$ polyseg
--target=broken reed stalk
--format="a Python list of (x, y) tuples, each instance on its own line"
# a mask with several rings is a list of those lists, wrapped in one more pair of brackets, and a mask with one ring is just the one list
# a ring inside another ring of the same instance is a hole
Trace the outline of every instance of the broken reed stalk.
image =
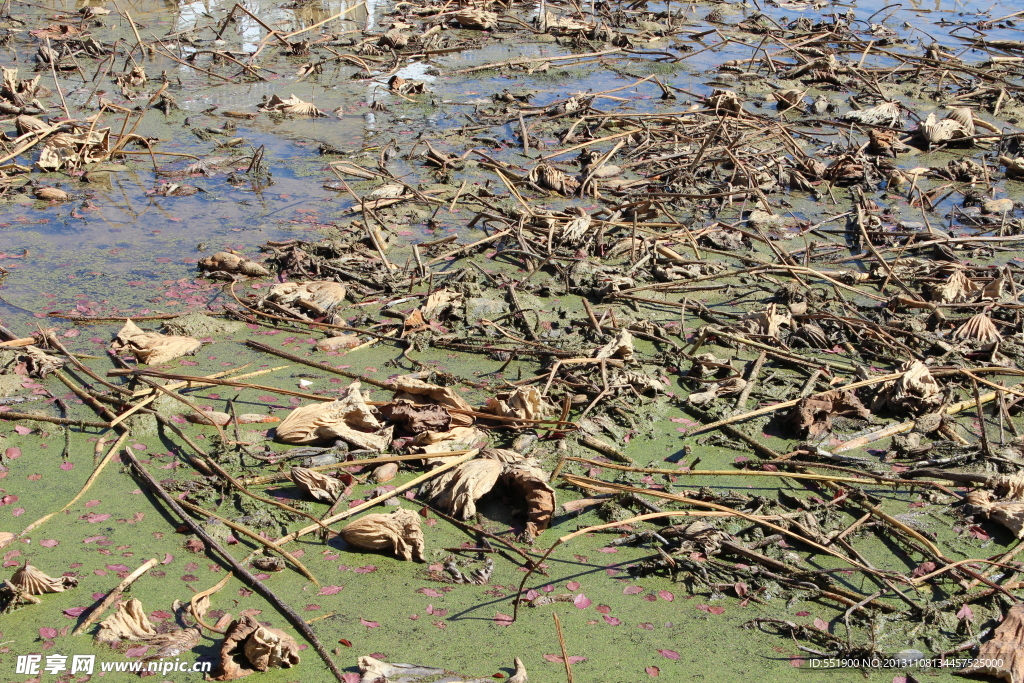
[(567, 683), (574, 683), (574, 679), (570, 661), (568, 655), (566, 643), (562, 629), (560, 620), (556, 612), (552, 612), (557, 635), (559, 642), (566, 673)]
[(91, 427), (107, 429), (112, 427), (112, 423), (104, 422), (55, 417), (34, 413), (26, 413), (7, 411), (5, 412), (0, 412), (0, 419), (16, 421), (23, 420), (44, 422), (66, 426)]
[[(382, 464), (462, 455), (469, 452), (469, 450), (460, 450), (443, 452), (373, 458), (335, 463), (308, 468), (318, 472), (330, 471), (347, 467)], [(239, 484), (250, 486), (262, 485), (290, 479), (289, 474), (282, 472), (277, 474), (261, 476), (238, 480)], [(280, 453), (286, 458), (288, 457), (287, 453)]]
[(346, 683), (346, 679), (331, 658), (328, 652), (312, 630), (300, 616), (268, 587), (245, 568), (198, 524), (160, 484), (157, 480), (144, 469), (130, 449), (125, 449), (127, 460), (142, 481), (150, 491), (164, 502), (208, 547), (222, 557), (232, 568), (237, 575), (272, 604), (302, 635), (314, 648), (320, 657), (339, 683)]
[(305, 565), (290, 553), (279, 546), (274, 542), (264, 538), (246, 527), (231, 521), (183, 499), (179, 499), (178, 502), (194, 513), (218, 520), (230, 528), (252, 539), (261, 545), (272, 550), (287, 559), (301, 573), (318, 587), (321, 587), (320, 583)]
[(721, 516), (721, 513), (712, 513), (700, 511), (669, 511), (667, 512), (647, 513), (629, 518), (625, 520), (587, 527), (563, 536), (556, 540), (544, 553), (539, 560), (533, 562), (521, 581), (514, 599), (513, 622), (517, 620), (519, 606), (521, 601), (525, 585), (531, 575), (542, 566), (544, 562), (557, 547), (581, 535), (593, 532), (632, 524), (638, 522), (667, 517), (690, 517)]
[(88, 491), (129, 435), (127, 429), (118, 438), (101, 461), (96, 466), (80, 491), (61, 509), (46, 515), (32, 523), (19, 533), (4, 542), (0, 541), (0, 549), (25, 536), (56, 515), (70, 508)]
[(479, 449), (472, 449), (461, 456), (405, 483), (392, 490), (349, 509), (322, 520), (318, 524), (308, 526), (277, 539), (275, 543), (282, 545), (314, 531), (324, 525), (329, 525), (373, 507), (401, 493), (441, 474), (473, 458), (479, 453)]
[[(720, 420), (710, 424), (700, 426), (689, 432), (689, 436), (761, 415), (795, 406), (802, 398), (782, 402)], [(865, 380), (855, 382), (834, 388), (837, 391), (846, 391), (887, 381), (898, 379), (903, 376), (905, 372), (896, 372)]]
[(100, 604), (90, 611), (89, 616), (77, 626), (71, 634), (72, 636), (84, 633), (91, 625), (96, 622), (112, 604), (119, 599), (122, 593), (140, 577), (159, 563), (158, 558), (152, 558), (139, 567), (120, 582), (103, 600)]
[(568, 483), (600, 492), (621, 491), (642, 495), (648, 495), (675, 501), (691, 505), (734, 514), (736, 516), (767, 527), (846, 562), (863, 571), (881, 575), (882, 571), (867, 566), (860, 562), (842, 554), (792, 531), (767, 521), (760, 516), (754, 515), (736, 510), (719, 504), (676, 495), (664, 492), (605, 482), (599, 480), (562, 473), (561, 477)]
[[(919, 484), (931, 486), (936, 486), (937, 482), (914, 480), (895, 479), (884, 477), (877, 477), (872, 479), (776, 471), (746, 470), (675, 470), (651, 468), (634, 467), (602, 462), (573, 456), (565, 456), (565, 460), (583, 463), (588, 465), (617, 470), (651, 474), (659, 474), (671, 476), (746, 476), (779, 477), (817, 481), (825, 481), (869, 485), (878, 485), (901, 486)], [(874, 476), (867, 472), (866, 476)]]

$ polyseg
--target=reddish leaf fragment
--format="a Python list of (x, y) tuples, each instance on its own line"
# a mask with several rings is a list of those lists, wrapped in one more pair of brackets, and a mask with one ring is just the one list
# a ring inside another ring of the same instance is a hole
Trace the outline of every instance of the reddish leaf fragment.
[(513, 616), (505, 614), (499, 612), (495, 614), (494, 620), (497, 625), (502, 626), (511, 626), (513, 622)]
[(575, 597), (573, 602), (575, 606), (579, 609), (585, 609), (589, 607), (592, 603), (590, 599), (585, 596), (585, 594), (581, 593)]
[(333, 585), (329, 585), (321, 588), (318, 595), (334, 595), (338, 593), (343, 590), (343, 586)]
[(376, 628), (380, 626), (380, 622), (371, 621), (360, 618), (360, 623), (368, 628)]
[(46, 540), (41, 540), (39, 544), (43, 547), (50, 548), (56, 547), (59, 543), (59, 541), (52, 539), (44, 539)]
[(649, 666), (645, 668), (646, 673), (651, 677), (658, 677), (660, 674), (660, 668), (656, 666)]
[[(561, 655), (551, 654), (544, 654), (543, 658), (548, 661), (554, 663), (564, 663), (563, 657)], [(575, 664), (581, 662), (586, 661), (587, 657), (569, 655), (568, 659), (570, 664)]]
[(658, 596), (662, 599), (670, 602), (674, 601), (674, 595), (672, 592), (664, 590), (658, 590)]
[(680, 659), (680, 654), (674, 650), (666, 649), (658, 649), (657, 651), (663, 656), (671, 660), (676, 660)]
[(50, 627), (41, 627), (39, 631), (40, 638), (47, 640), (57, 637), (58, 632), (57, 629)]
[(639, 586), (626, 586), (623, 591), (623, 595), (634, 595), (642, 593), (645, 590)]

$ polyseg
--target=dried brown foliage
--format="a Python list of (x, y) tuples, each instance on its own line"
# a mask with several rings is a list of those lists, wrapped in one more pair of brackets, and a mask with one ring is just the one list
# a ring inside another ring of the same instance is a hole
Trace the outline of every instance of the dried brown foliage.
[(366, 515), (347, 524), (340, 532), (345, 541), (356, 547), (373, 550), (393, 550), (398, 557), (404, 560), (424, 561), (424, 539), (420, 525), (420, 516), (409, 510), (400, 509), (390, 514), (372, 514)]

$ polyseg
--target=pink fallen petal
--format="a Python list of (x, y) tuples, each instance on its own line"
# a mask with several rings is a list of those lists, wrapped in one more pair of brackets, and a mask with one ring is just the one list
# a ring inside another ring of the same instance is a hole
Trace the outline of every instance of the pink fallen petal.
[(581, 593), (575, 597), (574, 602), (573, 600), (575, 606), (580, 609), (585, 609), (589, 607), (592, 603), (590, 599), (585, 596), (585, 594)]
[(603, 617), (606, 623), (613, 626), (617, 626), (621, 624), (621, 622), (618, 618), (606, 615)]
[(828, 629), (828, 624), (823, 620), (819, 618), (814, 618), (814, 626), (820, 630), (827, 631)]
[(64, 610), (64, 614), (70, 617), (78, 617), (88, 609), (84, 607), (75, 607)]
[(71, 462), (62, 462), (59, 467), (61, 470), (65, 471), (69, 471), (73, 469), (75, 465)]
[(790, 657), (789, 661), (791, 665), (796, 668), (800, 668), (805, 662), (802, 658), (796, 655)]
[(422, 588), (416, 591), (430, 597), (442, 597), (443, 593), (435, 589), (431, 588)]
[(149, 651), (150, 647), (149, 645), (141, 645), (130, 648), (125, 652), (125, 656), (130, 657), (142, 657)]
[(12, 509), (12, 516), (17, 517), (21, 516), (25, 513), (25, 509), (20, 507)]
[(367, 565), (365, 566), (359, 567), (353, 570), (355, 573), (364, 574), (375, 572), (378, 569), (372, 565)]
[(318, 595), (334, 595), (338, 593), (343, 590), (343, 586), (333, 585), (329, 585), (321, 588)]
[(623, 593), (625, 595), (634, 595), (642, 593), (645, 590), (639, 586), (628, 586), (624, 588)]
[(596, 611), (602, 614), (606, 615), (611, 612), (611, 607), (607, 605), (602, 604), (595, 607)]
[(575, 581), (571, 581), (566, 584), (567, 590), (571, 591), (575, 591), (579, 589), (581, 584)]
[(105, 567), (111, 571), (120, 572), (124, 571), (128, 571), (131, 569), (127, 565), (121, 564), (109, 564)]
[(657, 677), (660, 675), (660, 671), (659, 667), (655, 666), (649, 666), (645, 668), (646, 673), (651, 677)]
[(360, 623), (368, 628), (376, 628), (380, 626), (380, 622), (371, 621), (360, 618)]
[(20, 425), (15, 426), (16, 433), (23, 436), (30, 434), (32, 430), (30, 428)]
[(10, 447), (6, 449), (5, 454), (7, 458), (12, 460), (21, 457), (22, 453), (20, 448), (16, 447)]
[(664, 590), (658, 590), (658, 596), (662, 599), (670, 602), (674, 601), (674, 595), (672, 592)]
[(494, 620), (497, 625), (502, 626), (511, 626), (513, 622), (513, 616), (505, 614), (499, 612), (495, 614)]
[(40, 638), (48, 640), (57, 637), (58, 632), (57, 629), (50, 627), (41, 627), (39, 631)]
[(41, 540), (39, 544), (43, 547), (50, 548), (56, 547), (59, 543), (59, 541), (52, 539), (44, 539), (46, 540)]
[(665, 657), (671, 660), (676, 660), (680, 659), (680, 654), (674, 650), (666, 649), (659, 649), (658, 652)]

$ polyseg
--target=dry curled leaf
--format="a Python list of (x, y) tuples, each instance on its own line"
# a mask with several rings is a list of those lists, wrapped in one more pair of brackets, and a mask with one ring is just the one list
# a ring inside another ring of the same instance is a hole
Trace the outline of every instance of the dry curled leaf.
[(343, 539), (351, 545), (370, 550), (393, 550), (398, 557), (404, 560), (424, 561), (424, 539), (420, 525), (420, 517), (412, 511), (400, 509), (390, 514), (379, 513), (366, 515), (347, 524), (340, 532)]
[(222, 251), (199, 260), (199, 268), (206, 271), (211, 272), (236, 273), (253, 277), (268, 276), (272, 273), (263, 266), (251, 260), (232, 253)]
[(62, 368), (67, 362), (65, 359), (45, 352), (33, 345), (24, 347), (25, 360), (28, 372), (31, 377), (40, 378), (44, 378)]
[(452, 415), (452, 427), (466, 427), (473, 423), (472, 417), (455, 411), (473, 412), (473, 408), (455, 391), (451, 388), (432, 384), (425, 382), (412, 375), (398, 376), (392, 380), (396, 387), (395, 398), (409, 400), (416, 404), (435, 403), (445, 407)]
[(579, 182), (574, 178), (545, 162), (542, 162), (531, 170), (527, 179), (542, 188), (554, 191), (567, 196), (574, 195), (579, 188)]
[(297, 665), (300, 661), (298, 644), (292, 636), (281, 630), (260, 625), (244, 642), (243, 649), (245, 655), (256, 671), (266, 671), (273, 668), (290, 668)]
[(902, 106), (896, 101), (884, 101), (874, 106), (861, 110), (847, 112), (839, 117), (844, 120), (858, 122), (870, 125), (876, 125), (892, 127), (900, 127), (902, 123)]
[(275, 94), (260, 106), (263, 110), (283, 113), (289, 115), (312, 117), (323, 117), (327, 115), (311, 103), (303, 101), (293, 94), (288, 99), (283, 99)]
[(528, 518), (525, 534), (531, 540), (540, 532), (548, 528), (555, 508), (554, 490), (548, 485), (546, 474), (538, 468), (534, 460), (509, 449), (483, 449), (479, 458), (471, 460), (425, 484), (421, 489), (421, 495), (457, 518), (468, 519), (476, 515), (476, 502), (500, 483), (506, 486), (525, 501)]
[(329, 503), (335, 502), (345, 489), (342, 481), (327, 474), (303, 467), (293, 467), (289, 474), (290, 480), (317, 500)]
[(297, 408), (288, 415), (276, 429), (276, 438), (283, 443), (298, 444), (309, 444), (340, 439), (359, 448), (377, 451), (384, 450), (390, 442), (391, 427), (384, 429), (361, 393), (359, 382), (353, 382), (336, 401), (317, 403)]
[(196, 627), (191, 627), (164, 633), (159, 633), (144, 640), (146, 642), (156, 648), (155, 652), (146, 656), (148, 660), (161, 659), (169, 657), (177, 657), (191, 650), (198, 645), (201, 635), (200, 629)]
[(518, 387), (513, 392), (501, 393), (488, 399), (486, 405), (480, 411), (494, 414), (499, 416), (531, 420), (542, 420), (556, 413), (554, 406), (546, 400), (539, 389), (535, 387)]
[(389, 420), (400, 424), (404, 430), (413, 434), (418, 434), (429, 431), (446, 431), (451, 427), (452, 417), (442, 405), (436, 404), (416, 404), (406, 399), (397, 399), (380, 408), (382, 414)]
[(113, 350), (119, 353), (127, 351), (133, 354), (139, 362), (152, 365), (166, 362), (184, 355), (192, 354), (202, 346), (201, 342), (195, 338), (175, 335), (166, 335), (154, 332), (145, 332), (138, 327), (130, 320), (126, 320), (125, 324), (119, 332), (112, 345)]
[(310, 312), (319, 317), (330, 315), (345, 304), (347, 289), (343, 284), (331, 281), (312, 281), (300, 283), (287, 282), (272, 286), (267, 295), (267, 299), (281, 305), (300, 308)]
[(9, 581), (17, 588), (30, 595), (43, 595), (41, 594), (63, 592), (78, 585), (78, 578), (63, 576), (55, 578), (47, 575), (33, 565), (25, 564), (16, 571)]
[(81, 133), (57, 133), (48, 138), (36, 164), (42, 170), (47, 172), (59, 170), (66, 167), (77, 168), (90, 163), (105, 161), (109, 155), (109, 138), (110, 128), (99, 130), (85, 131)]
[(834, 390), (801, 399), (782, 420), (787, 427), (802, 438), (816, 438), (831, 431), (832, 418), (836, 416), (868, 420), (872, 417), (871, 413), (851, 391)]
[(936, 295), (938, 300), (945, 303), (964, 301), (970, 295), (980, 290), (962, 270), (956, 270), (947, 278), (946, 282), (939, 286), (933, 290), (933, 299)]
[(736, 395), (743, 391), (747, 384), (747, 381), (739, 377), (735, 377), (716, 383), (710, 385), (706, 390), (699, 392), (692, 392), (686, 399), (687, 403), (699, 407), (710, 403), (720, 396)]
[(973, 316), (953, 332), (952, 337), (959, 341), (973, 341), (983, 345), (993, 344), (1001, 340), (1002, 336), (993, 321), (986, 313), (982, 312)]
[(1024, 603), (1017, 603), (1009, 609), (1002, 623), (996, 628), (992, 638), (981, 645), (975, 660), (985, 664), (964, 669), (957, 673), (972, 675), (982, 674), (1002, 679), (1011, 683), (1024, 683)]
[(967, 507), (973, 509), (978, 514), (995, 521), (1011, 531), (1017, 539), (1024, 539), (1024, 502), (1017, 500), (993, 500), (991, 492), (983, 489), (978, 489), (970, 492), (966, 495), (964, 500)]
[(880, 412), (884, 407), (898, 414), (917, 415), (934, 411), (942, 402), (942, 392), (939, 383), (931, 374), (927, 366), (918, 359), (903, 365), (903, 375), (898, 379), (884, 383), (880, 388), (871, 407), (872, 412)]
[(628, 330), (623, 329), (619, 331), (613, 339), (604, 346), (595, 352), (594, 358), (601, 359), (615, 358), (627, 361), (634, 360), (634, 355), (633, 338)]
[(487, 30), (496, 28), (498, 21), (498, 16), (496, 13), (477, 9), (465, 9), (455, 13), (454, 18), (462, 28), (477, 30)]
[(149, 620), (141, 602), (134, 597), (124, 602), (119, 603), (115, 612), (101, 622), (95, 637), (97, 642), (114, 645), (122, 641), (136, 641), (143, 640), (155, 635), (157, 632)]

